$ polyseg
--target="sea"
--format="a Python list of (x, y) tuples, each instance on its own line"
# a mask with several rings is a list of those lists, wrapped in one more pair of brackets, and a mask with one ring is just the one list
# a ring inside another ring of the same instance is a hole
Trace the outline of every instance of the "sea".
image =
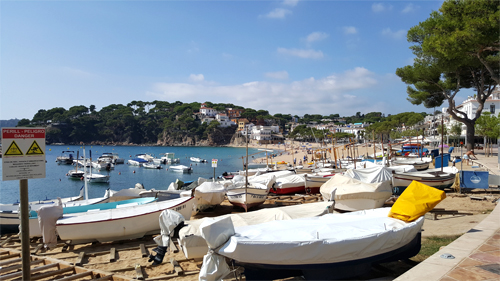
[[(115, 169), (109, 172), (110, 178), (109, 183), (88, 183), (88, 192), (89, 198), (103, 197), (107, 189), (118, 191), (122, 189), (133, 188), (138, 182), (148, 189), (166, 190), (170, 184), (178, 179), (182, 181), (195, 181), (200, 177), (209, 179), (214, 176), (214, 169), (216, 178), (226, 172), (243, 170), (243, 162), (246, 157), (246, 148), (232, 147), (177, 147), (155, 146), (102, 146), (46, 145), (46, 173), (45, 178), (28, 180), (28, 191), (29, 201), (31, 201), (78, 196), (82, 187), (84, 187), (84, 181), (70, 178), (66, 174), (75, 167), (71, 165), (57, 165), (56, 157), (61, 156), (64, 151), (74, 151), (75, 159), (78, 151), (81, 157), (85, 148), (87, 158), (91, 154), (93, 161), (104, 153), (116, 153), (125, 160), (125, 164), (115, 165)], [(170, 165), (162, 165), (163, 169), (146, 169), (142, 167), (128, 165), (127, 160), (135, 157), (136, 154), (150, 153), (159, 158), (161, 153), (175, 153), (175, 158), (181, 159), (179, 164), (193, 167), (193, 172), (188, 174), (175, 172), (167, 170)], [(14, 203), (20, 200), (19, 180), (0, 181), (0, 203)], [(249, 162), (254, 158), (265, 157), (265, 153), (253, 148), (248, 148)], [(196, 163), (190, 161), (189, 157), (198, 157), (207, 160), (207, 163)], [(108, 174), (107, 170), (98, 171), (93, 168), (92, 173)], [(212, 168), (212, 159), (217, 159), (217, 168)], [(2, 173), (2, 165), (0, 165), (0, 173)]]

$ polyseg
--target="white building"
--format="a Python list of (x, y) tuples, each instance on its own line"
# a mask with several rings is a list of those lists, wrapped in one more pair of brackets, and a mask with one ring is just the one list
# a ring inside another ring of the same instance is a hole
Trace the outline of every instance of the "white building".
[(207, 107), (205, 103), (202, 103), (200, 109), (200, 114), (201, 112), (204, 116), (215, 117), (218, 111), (212, 108)]
[(215, 119), (220, 123), (219, 127), (228, 127), (234, 125), (236, 125), (236, 123), (235, 123), (228, 118), (227, 114), (223, 113), (218, 113), (217, 115), (216, 113)]

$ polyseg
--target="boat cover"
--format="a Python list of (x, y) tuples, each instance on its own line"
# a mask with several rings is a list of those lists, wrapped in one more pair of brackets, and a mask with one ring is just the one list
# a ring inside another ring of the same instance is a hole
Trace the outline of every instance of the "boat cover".
[[(235, 230), (229, 217), (223, 218), (208, 218), (200, 227), (202, 237), (203, 237), (211, 250), (203, 257), (203, 265), (198, 276), (200, 281), (212, 281), (223, 280), (221, 279), (231, 272), (223, 256), (219, 255), (215, 252), (217, 248), (226, 243), (231, 236), (235, 234)], [(218, 221), (218, 224), (213, 224), (214, 219)], [(206, 224), (210, 227), (205, 227)]]
[(397, 173), (415, 172), (418, 170), (412, 165), (394, 165), (396, 166), (385, 167), (390, 170), (389, 171)]
[(391, 170), (390, 170), (385, 167), (380, 166), (376, 165), (378, 166), (369, 167), (362, 169), (350, 169), (345, 172), (344, 175), (351, 178), (359, 180), (366, 183), (375, 183), (387, 181), (392, 181), (392, 174)]
[(197, 200), (198, 209), (203, 209), (205, 205), (207, 207), (220, 204), (224, 201), (226, 192), (226, 188), (222, 184), (215, 182), (208, 181), (204, 182), (196, 188), (194, 193)]
[(162, 211), (159, 217), (159, 222), (161, 231), (160, 234), (153, 239), (159, 246), (168, 247), (170, 244), (170, 236), (173, 232), (176, 226), (185, 221), (184, 217), (178, 212), (171, 210), (167, 209), (167, 210)]
[(62, 203), (60, 198), (58, 198), (58, 204), (51, 206), (44, 206), (37, 210), (39, 226), (41, 230), (43, 238), (43, 242), (45, 246), (50, 248), (56, 246), (57, 242), (56, 221), (63, 216), (63, 208)]
[[(258, 224), (271, 221), (282, 220), (288, 220), (306, 217), (319, 216), (333, 210), (333, 202), (315, 202), (317, 203), (312, 203), (274, 208), (268, 208), (250, 212), (224, 215), (218, 218), (226, 217), (230, 218), (234, 226), (242, 226)], [(182, 247), (187, 258), (200, 258), (207, 252), (208, 248), (207, 244), (201, 236), (200, 226), (207, 218), (189, 221), (187, 226), (182, 228), (179, 232), (179, 243)]]
[(293, 174), (285, 177), (282, 177), (276, 180), (276, 186), (279, 188), (284, 188), (300, 186), (305, 186), (305, 179), (304, 174), (296, 175), (297, 174)]
[(337, 174), (320, 187), (320, 191), (325, 201), (329, 201), (333, 190), (336, 190), (335, 200), (362, 199), (371, 199), (376, 200), (385, 198), (388, 199), (392, 194), (392, 190), (390, 182), (386, 181), (378, 183), (367, 183), (339, 174)]
[[(423, 216), (412, 222), (408, 223), (388, 216), (390, 208), (380, 208), (341, 214), (327, 214), (322, 216), (280, 221), (274, 221), (255, 225), (235, 227), (235, 234), (217, 250), (219, 254), (243, 263), (286, 265), (303, 265), (326, 264), (356, 260), (383, 254), (400, 248), (412, 241), (421, 230), (424, 220)], [(221, 236), (221, 232), (231, 228), (230, 220), (223, 221), (207, 221), (200, 227), (207, 241), (213, 241)], [(226, 240), (227, 231), (223, 238), (217, 241)], [(211, 266), (204, 262), (203, 266)]]

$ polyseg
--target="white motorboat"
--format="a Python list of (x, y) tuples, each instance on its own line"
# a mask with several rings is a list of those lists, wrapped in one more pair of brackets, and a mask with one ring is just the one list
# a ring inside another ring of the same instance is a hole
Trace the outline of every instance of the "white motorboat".
[(377, 182), (373, 183), (369, 183), (339, 174), (335, 174), (331, 179), (321, 186), (320, 191), (325, 201), (328, 201), (332, 199), (332, 194), (334, 194), (334, 199), (336, 203), (335, 208), (348, 211), (354, 211), (377, 208), (382, 207), (386, 200), (390, 198), (392, 194), (392, 189), (390, 181)]
[(160, 227), (158, 222), (158, 218), (161, 212), (168, 209), (177, 211), (187, 220), (189, 220), (196, 202), (193, 197), (187, 197), (140, 205), (128, 206), (120, 208), (83, 213), (76, 215), (67, 215), (57, 221), (56, 226), (58, 234), (62, 240), (71, 240), (72, 243), (80, 243), (94, 241), (104, 242), (138, 238), (143, 237), (144, 235), (160, 233)]
[(85, 180), (90, 183), (108, 183), (110, 178), (110, 175), (106, 175), (95, 173), (89, 173), (85, 175)]
[(206, 163), (207, 161), (208, 160), (196, 157), (190, 157), (190, 161), (200, 163)]
[(190, 173), (194, 170), (192, 168), (187, 166), (181, 165), (172, 165), (168, 167), (168, 170), (175, 172), (186, 173)]
[(56, 163), (59, 164), (69, 165), (73, 164), (74, 156), (73, 158), (74, 151), (62, 151), (62, 153), (60, 156), (56, 157)]
[(128, 164), (132, 166), (141, 166), (147, 163), (149, 163), (148, 161), (142, 158), (137, 158), (139, 157), (131, 159), (128, 160)]
[(160, 153), (160, 158), (162, 162), (162, 164), (171, 164), (180, 163), (180, 159), (179, 158), (175, 158), (175, 153)]
[[(284, 220), (288, 220), (306, 217), (311, 217), (323, 215), (333, 211), (333, 202), (314, 202), (316, 203), (302, 204), (273, 208), (267, 208), (250, 212), (232, 214), (220, 216), (218, 218), (230, 217), (232, 222), (236, 227), (248, 225), (253, 225), (271, 221)], [(200, 226), (207, 218), (202, 219), (189, 221), (186, 226), (180, 229), (178, 241), (186, 258), (191, 259), (201, 258), (208, 252), (208, 247), (206, 242), (201, 235)]]
[(148, 162), (150, 163), (146, 163), (142, 165), (144, 168), (149, 169), (162, 169), (162, 166), (158, 164), (152, 163), (154, 162)]
[(113, 164), (124, 164), (124, 159), (119, 157), (118, 153), (109, 153), (105, 152), (98, 158), (98, 162), (107, 163), (109, 162)]

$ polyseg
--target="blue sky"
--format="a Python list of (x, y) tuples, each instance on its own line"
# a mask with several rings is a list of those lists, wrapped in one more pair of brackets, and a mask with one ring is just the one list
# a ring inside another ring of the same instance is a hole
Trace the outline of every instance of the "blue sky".
[(393, 114), (410, 111), (431, 113), (432, 109), (412, 105), (407, 101), (406, 86), (395, 74), (396, 68), (411, 64), (413, 57), (406, 39), (408, 29), (427, 19), (431, 11), (440, 9), (441, 1), (308, 1), (287, 0), (281, 1), (6, 1), (0, 2), (0, 90), (1, 106), (0, 119), (31, 118), (38, 110), (79, 105), (95, 105), (98, 110), (110, 104), (126, 104), (134, 100), (148, 101), (161, 100), (167, 101), (231, 103), (251, 108), (268, 110), (272, 114), (338, 114), (345, 116), (376, 111)]

